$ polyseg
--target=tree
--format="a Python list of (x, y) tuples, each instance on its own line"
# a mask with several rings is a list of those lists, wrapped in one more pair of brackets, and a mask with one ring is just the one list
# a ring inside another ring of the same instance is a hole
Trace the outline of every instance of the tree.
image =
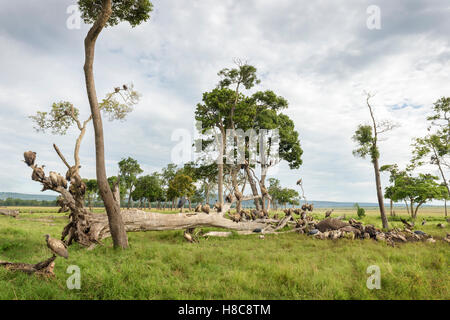
[(86, 185), (86, 194), (88, 202), (88, 206), (92, 212), (92, 208), (93, 202), (96, 198), (98, 194), (98, 185), (96, 180), (94, 179), (83, 179), (83, 181)]
[(445, 192), (445, 188), (437, 182), (438, 177), (428, 174), (420, 174), (414, 177), (412, 171), (408, 168), (405, 170), (399, 170), (397, 165), (388, 165), (382, 167), (381, 170), (391, 172), (390, 181), (394, 184), (389, 189), (389, 193), (390, 197), (394, 202), (403, 201), (407, 202), (407, 209), (409, 201), (409, 212), (412, 219), (416, 219), (420, 207), (429, 201), (436, 199), (437, 200), (443, 199), (443, 193)]
[(130, 207), (133, 189), (136, 183), (137, 176), (143, 172), (139, 164), (134, 158), (128, 157), (127, 159), (123, 159), (118, 163), (119, 167), (120, 176), (128, 190), (128, 196), (129, 194), (127, 208), (129, 209)]
[(359, 148), (353, 151), (354, 156), (365, 158), (369, 155), (374, 168), (377, 196), (381, 217), (383, 228), (387, 228), (389, 227), (384, 205), (384, 200), (381, 183), (379, 161), (380, 155), (378, 146), (379, 136), (381, 134), (392, 130), (395, 126), (386, 120), (379, 123), (376, 121), (370, 101), (372, 95), (368, 93), (366, 102), (369, 110), (372, 121), (372, 126), (368, 125), (360, 125), (353, 136), (353, 140), (358, 143)]
[(175, 177), (177, 170), (177, 166), (174, 164), (168, 164), (167, 167), (162, 170), (161, 177), (162, 184), (163, 190), (165, 197), (165, 202), (164, 209), (166, 206), (166, 204), (168, 200), (172, 201), (172, 210), (173, 208), (173, 201), (176, 197), (175, 192), (176, 194), (175, 190), (170, 190), (170, 193), (169, 190), (169, 184), (171, 180)]
[[(68, 225), (63, 229), (62, 236), (63, 241), (67, 236), (66, 243), (71, 244), (74, 240), (85, 246), (90, 246), (93, 240), (85, 235), (90, 230), (89, 223), (89, 212), (84, 209), (85, 199), (86, 185), (79, 173), (81, 166), (80, 158), (79, 154), (82, 141), (85, 135), (88, 125), (92, 119), (92, 115), (82, 122), (79, 116), (79, 109), (66, 100), (53, 104), (50, 111), (38, 111), (35, 116), (30, 116), (34, 123), (35, 130), (39, 132), (46, 132), (50, 130), (53, 134), (66, 135), (70, 127), (75, 125), (79, 132), (74, 149), (74, 165), (70, 165), (57, 146), (53, 145), (55, 150), (68, 169), (65, 178), (70, 185), (69, 193), (63, 193), (60, 203), (62, 212), (71, 209), (70, 221)], [(133, 110), (133, 106), (139, 101), (139, 94), (133, 90), (133, 86), (129, 85), (108, 94), (99, 106), (100, 111), (107, 115), (110, 121), (117, 120), (124, 120), (129, 113)], [(45, 175), (43, 171), (40, 179), (32, 179), (44, 184), (44, 190), (50, 189), (60, 193), (63, 192), (55, 190), (55, 185), (46, 185)], [(35, 166), (31, 165), (29, 166), (35, 170)], [(50, 175), (55, 175), (55, 173), (50, 172)]]
[(108, 184), (106, 172), (104, 149), (104, 138), (103, 127), (99, 104), (96, 93), (93, 68), (96, 41), (103, 29), (108, 26), (113, 26), (122, 21), (128, 21), (132, 27), (136, 26), (149, 19), (149, 14), (152, 10), (152, 5), (150, 1), (146, 0), (115, 0), (113, 5), (111, 0), (78, 0), (78, 4), (83, 18), (86, 23), (93, 23), (85, 39), (85, 60), (84, 69), (86, 86), (93, 122), (95, 134), (96, 160), (96, 171), (100, 194), (104, 202), (108, 217), (114, 247), (128, 248), (128, 240), (127, 236), (120, 212), (120, 208), (115, 200)]
[(161, 199), (163, 191), (162, 190), (161, 183), (158, 174), (153, 174), (139, 177), (136, 182), (136, 187), (132, 194), (133, 200), (143, 201), (143, 199), (147, 200), (149, 209), (151, 209), (151, 202), (157, 201)]
[[(177, 173), (173, 179), (169, 183), (169, 187), (170, 193), (172, 197), (172, 200), (177, 197), (185, 196), (189, 200), (195, 193), (196, 188), (191, 177), (185, 174), (182, 171)], [(181, 212), (183, 212), (183, 205), (181, 208)]]
[(413, 152), (412, 165), (414, 167), (422, 166), (427, 163), (437, 166), (443, 182), (449, 196), (450, 196), (450, 189), (448, 181), (445, 174), (445, 168), (450, 169), (450, 98), (443, 97), (434, 104), (434, 115), (426, 119), (431, 122), (428, 129), (431, 133), (424, 137), (415, 139)]
[[(241, 129), (245, 132), (250, 129), (254, 129), (256, 133), (269, 141), (260, 140), (256, 146), (252, 146), (249, 140), (255, 137), (247, 137), (245, 143), (246, 151), (244, 163), (240, 163), (240, 159), (228, 160), (229, 171), (232, 177), (232, 181), (237, 181), (236, 177), (241, 169), (245, 171), (251, 187), (257, 210), (261, 210), (261, 205), (258, 199), (262, 199), (262, 210), (266, 209), (264, 200), (270, 197), (264, 185), (268, 168), (278, 163), (276, 159), (269, 156), (270, 151), (275, 148), (275, 141), (266, 135), (264, 131), (278, 129), (280, 133), (279, 151), (281, 159), (288, 161), (292, 169), (301, 166), (301, 156), (302, 152), (298, 138), (298, 134), (294, 129), (294, 122), (278, 111), (287, 108), (288, 102), (271, 91), (259, 91), (250, 96), (242, 94), (243, 89), (250, 90), (260, 82), (256, 74), (256, 68), (245, 63), (237, 61), (237, 67), (233, 69), (224, 69), (217, 74), (222, 78), (217, 87), (210, 92), (204, 93), (202, 103), (197, 105), (196, 114), (196, 120), (203, 123), (202, 133), (205, 134), (209, 130), (216, 130), (215, 140), (203, 141), (203, 148), (213, 143), (218, 147), (218, 178), (219, 200), (222, 204), (224, 167), (222, 163), (225, 151), (227, 130), (231, 132), (233, 145), (226, 148), (232, 150), (231, 154), (237, 155), (237, 130)], [(254, 155), (256, 150), (266, 142), (267, 146), (260, 154), (258, 162), (261, 168), (261, 178), (257, 177), (253, 169), (255, 165), (253, 156), (250, 160), (250, 150)], [(238, 186), (233, 185), (235, 199), (240, 199)], [(258, 183), (262, 194), (259, 195), (256, 183)]]

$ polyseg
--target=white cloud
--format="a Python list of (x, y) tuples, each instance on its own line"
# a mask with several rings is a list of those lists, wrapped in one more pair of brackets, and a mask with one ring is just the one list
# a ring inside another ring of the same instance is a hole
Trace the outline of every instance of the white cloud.
[[(131, 156), (137, 158), (147, 171), (156, 170), (170, 161), (172, 131), (178, 128), (192, 130), (195, 106), (201, 99), (202, 93), (214, 87), (218, 80), (216, 74), (222, 68), (232, 66), (232, 58), (244, 58), (257, 67), (263, 80), (260, 89), (270, 88), (290, 102), (290, 108), (287, 112), (296, 123), (304, 151), (304, 165), (294, 173), (284, 165), (278, 175), (284, 185), (294, 186), (298, 177), (303, 177), (307, 195), (309, 199), (376, 202), (370, 161), (354, 158), (352, 136), (358, 124), (370, 122), (363, 91), (377, 92), (373, 102), (377, 118), (396, 120), (400, 125), (381, 146), (381, 162), (406, 164), (410, 157), (410, 144), (413, 137), (423, 135), (426, 130), (425, 118), (433, 102), (448, 92), (450, 61), (448, 5), (445, 0), (426, 3), (419, 1), (379, 1), (382, 17), (382, 30), (370, 31), (366, 27), (368, 1), (333, 2), (286, 0), (276, 2), (261, 0), (193, 1), (163, 0), (154, 2), (155, 10), (149, 22), (134, 29), (125, 24), (104, 31), (98, 40), (95, 67), (98, 93), (100, 97), (117, 85), (132, 82), (143, 95), (141, 103), (126, 122), (105, 123), (108, 174), (116, 174), (119, 158)], [(51, 147), (54, 141), (70, 156), (76, 131), (65, 137), (35, 134), (27, 116), (59, 100), (70, 100), (80, 108), (85, 117), (89, 112), (82, 74), (83, 54), (83, 41), (88, 25), (79, 30), (68, 30), (65, 26), (66, 8), (76, 1), (46, 1), (52, 12), (42, 5), (3, 1), (0, 16), (0, 65), (2, 72), (0, 79), (0, 152), (4, 155), (0, 160), (1, 168), (11, 168), (0, 173), (0, 191), (39, 192), (39, 186), (30, 181), (28, 169), (19, 161), (24, 150), (32, 149), (38, 152), (39, 160), (64, 171)], [(93, 131), (90, 127), (82, 148), (83, 175), (95, 177)]]

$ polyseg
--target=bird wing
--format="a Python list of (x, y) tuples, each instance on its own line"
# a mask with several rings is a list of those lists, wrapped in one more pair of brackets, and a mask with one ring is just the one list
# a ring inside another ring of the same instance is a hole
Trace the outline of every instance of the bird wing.
[(49, 248), (56, 254), (67, 259), (68, 257), (68, 253), (66, 245), (61, 241), (56, 239), (49, 239), (48, 244)]

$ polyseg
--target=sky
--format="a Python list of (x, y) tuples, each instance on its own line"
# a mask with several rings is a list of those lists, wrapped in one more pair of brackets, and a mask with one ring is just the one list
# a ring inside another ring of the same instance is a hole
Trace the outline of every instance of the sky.
[[(218, 85), (218, 70), (233, 67), (233, 59), (242, 59), (255, 66), (262, 81), (257, 90), (271, 90), (287, 99), (289, 107), (285, 112), (295, 123), (304, 153), (301, 169), (291, 170), (283, 163), (275, 176), (284, 186), (295, 188), (295, 182), (302, 177), (307, 198), (314, 200), (376, 202), (373, 168), (369, 160), (354, 158), (352, 151), (355, 147), (352, 137), (359, 124), (369, 124), (370, 117), (365, 101), (365, 92), (376, 94), (372, 101), (377, 120), (392, 120), (400, 126), (384, 137), (380, 144), (381, 164), (397, 163), (403, 168), (410, 160), (412, 139), (426, 134), (426, 119), (433, 105), (440, 97), (449, 95), (450, 65), (450, 3), (446, 0), (371, 1), (229, 0), (155, 0), (150, 20), (133, 29), (126, 23), (104, 30), (97, 41), (94, 70), (98, 95), (100, 99), (115, 87), (125, 83), (132, 83), (142, 95), (140, 103), (124, 122), (105, 122), (107, 172), (109, 176), (118, 174), (117, 162), (126, 156), (137, 159), (146, 173), (159, 170), (171, 161), (171, 154), (178, 141), (172, 141), (172, 134), (181, 129), (193, 133), (195, 108), (204, 93)], [(14, 1), (0, 0), (0, 168), (0, 191), (39, 194), (41, 185), (30, 180), (31, 170), (21, 161), (24, 150), (37, 151), (38, 163), (63, 174), (66, 170), (51, 146), (55, 142), (67, 157), (71, 160), (77, 131), (71, 129), (66, 136), (55, 136), (50, 133), (36, 133), (29, 117), (37, 112), (49, 110), (53, 102), (70, 101), (80, 110), (82, 120), (90, 115), (83, 74), (84, 50), (83, 41), (90, 26), (81, 23), (80, 28), (70, 28), (73, 16), (72, 7), (76, 0)], [(82, 177), (95, 178), (95, 155), (93, 129), (91, 123), (81, 149)], [(373, 4), (379, 9), (379, 20), (374, 20)], [(437, 174), (435, 167), (426, 167), (422, 170)], [(384, 187), (389, 183), (387, 175), (382, 177)], [(379, 25), (369, 23), (379, 21)]]

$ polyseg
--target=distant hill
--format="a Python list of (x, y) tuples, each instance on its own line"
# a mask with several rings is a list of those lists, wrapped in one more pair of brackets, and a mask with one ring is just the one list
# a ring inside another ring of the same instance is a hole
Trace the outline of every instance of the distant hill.
[(0, 192), (0, 200), (5, 200), (9, 198), (15, 199), (28, 200), (36, 200), (41, 201), (45, 200), (48, 201), (52, 201), (56, 200), (57, 196), (45, 195), (44, 194), (40, 195), (26, 194), (18, 193), (4, 192)]

